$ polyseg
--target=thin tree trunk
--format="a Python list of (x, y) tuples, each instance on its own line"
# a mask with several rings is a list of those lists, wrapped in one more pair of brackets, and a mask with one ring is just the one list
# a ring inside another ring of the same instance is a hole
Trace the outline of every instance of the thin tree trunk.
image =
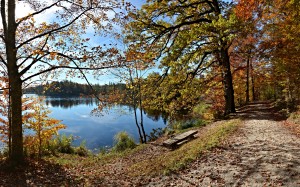
[(11, 141), (12, 127), (11, 123), (12, 125), (11, 110), (11, 102), (10, 89), (10, 85), (9, 88), (9, 94), (8, 109), (8, 124), (9, 122), (8, 127), (8, 152), (9, 150), (8, 154), (10, 158), (11, 156), (11, 148), (12, 150), (11, 146), (12, 144)]
[(250, 74), (249, 76), (250, 72), (250, 54), (249, 54), (247, 59), (246, 74), (246, 103), (249, 103), (250, 99), (249, 88), (249, 84)]
[(143, 110), (144, 109), (140, 108), (140, 115), (141, 119), (140, 124), (143, 135), (143, 143), (146, 143), (147, 142), (147, 138), (144, 127), (143, 120)]
[(133, 87), (133, 91), (131, 93), (131, 98), (133, 103), (134, 111), (135, 123), (138, 129), (138, 131), (140, 139), (140, 143), (144, 143), (144, 140), (142, 134), (141, 129), (138, 122), (137, 115), (136, 97), (135, 87), (133, 77), (132, 79), (132, 74), (130, 70), (129, 69), (130, 81)]
[(255, 84), (254, 75), (252, 61), (250, 63), (251, 72), (251, 76), (252, 88), (252, 100), (255, 101), (256, 101), (255, 90)]
[(41, 148), (42, 142), (41, 133), (41, 106), (38, 107), (40, 107), (39, 109), (39, 113), (38, 120), (39, 118), (38, 129), (38, 137), (39, 141), (38, 154), (39, 159), (41, 159)]
[(139, 136), (141, 144), (142, 143), (144, 143), (141, 131), (138, 121), (137, 116), (137, 110), (136, 112), (137, 108), (135, 104), (134, 105), (134, 111), (135, 123), (138, 129)]
[(147, 142), (147, 138), (144, 127), (143, 120), (143, 115), (142, 102), (141, 95), (138, 97), (140, 97), (139, 100), (140, 114), (140, 124), (143, 135), (143, 143), (146, 143)]

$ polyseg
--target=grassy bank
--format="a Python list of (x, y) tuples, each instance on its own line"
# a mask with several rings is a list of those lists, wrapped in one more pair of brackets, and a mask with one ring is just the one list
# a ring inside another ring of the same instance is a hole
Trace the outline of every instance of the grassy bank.
[(69, 172), (74, 173), (81, 179), (84, 175), (85, 180), (92, 184), (97, 184), (93, 180), (102, 181), (108, 179), (117, 183), (122, 183), (119, 181), (136, 180), (141, 176), (148, 177), (163, 174), (165, 174), (182, 169), (188, 166), (188, 164), (195, 160), (204, 152), (221, 144), (223, 140), (230, 136), (238, 127), (242, 122), (239, 120), (230, 120), (228, 121), (217, 122), (217, 125), (212, 124), (205, 127), (207, 129), (199, 129), (201, 133), (197, 138), (183, 145), (179, 148), (174, 150), (170, 150), (160, 146), (151, 144), (141, 145), (133, 149), (121, 153), (113, 152), (105, 154), (100, 154), (96, 156), (81, 157), (77, 155), (70, 155), (62, 154), (57, 157), (50, 157), (46, 159), (53, 163), (58, 164), (66, 168)]
[(163, 174), (167, 174), (172, 171), (174, 171), (185, 168), (189, 163), (195, 160), (205, 151), (209, 150), (214, 147), (218, 146), (223, 140), (236, 130), (241, 121), (237, 120), (231, 120), (225, 122), (218, 126), (212, 128), (198, 138), (173, 151), (167, 152), (167, 153), (155, 158), (136, 163), (130, 167), (130, 174), (134, 176), (141, 175), (150, 175)]

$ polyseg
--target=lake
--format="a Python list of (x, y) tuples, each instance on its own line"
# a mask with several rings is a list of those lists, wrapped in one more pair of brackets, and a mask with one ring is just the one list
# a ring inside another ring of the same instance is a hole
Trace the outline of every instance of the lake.
[[(111, 147), (113, 144), (113, 139), (114, 135), (121, 131), (127, 131), (138, 143), (139, 141), (138, 131), (135, 124), (134, 111), (132, 107), (124, 105), (117, 105), (107, 109), (100, 115), (94, 115), (90, 112), (97, 107), (97, 103), (95, 99), (89, 98), (56, 98), (46, 97), (45, 103), (52, 112), (51, 117), (61, 120), (68, 128), (59, 131), (59, 134), (74, 135), (76, 138), (73, 145), (78, 146), (85, 139), (87, 148), (92, 150), (107, 146)], [(153, 129), (165, 127), (167, 122), (158, 114), (151, 114), (144, 113), (144, 125), (146, 133), (149, 134)]]

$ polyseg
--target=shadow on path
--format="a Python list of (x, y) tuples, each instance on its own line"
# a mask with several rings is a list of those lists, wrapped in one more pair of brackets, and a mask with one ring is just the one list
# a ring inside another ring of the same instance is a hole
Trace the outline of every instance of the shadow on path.
[(17, 168), (13, 168), (9, 167), (5, 161), (0, 161), (0, 186), (8, 187), (39, 186), (80, 186), (81, 181), (75, 178), (77, 177), (71, 175), (60, 166), (57, 164), (50, 163), (46, 161), (38, 161), (28, 160), (24, 165)]
[(267, 101), (263, 102), (253, 102), (241, 107), (237, 108), (236, 113), (230, 115), (231, 118), (240, 118), (250, 120), (250, 119), (263, 120), (268, 120), (281, 121), (286, 119), (286, 117), (280, 114), (278, 110), (275, 107), (273, 102), (270, 102)]

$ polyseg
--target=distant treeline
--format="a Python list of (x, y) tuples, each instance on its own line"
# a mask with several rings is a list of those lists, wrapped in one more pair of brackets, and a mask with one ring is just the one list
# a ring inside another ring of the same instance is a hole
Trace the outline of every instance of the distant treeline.
[(103, 85), (99, 85), (99, 84), (92, 85), (93, 89), (93, 91), (90, 86), (86, 84), (81, 84), (69, 81), (54, 81), (56, 82), (47, 83), (44, 85), (40, 85), (32, 87), (25, 89), (25, 93), (29, 93), (41, 95), (52, 96), (68, 96), (93, 95), (95, 91), (97, 95), (98, 94), (102, 94), (104, 95), (118, 91), (122, 91), (126, 90), (126, 85), (123, 83), (111, 83)]

